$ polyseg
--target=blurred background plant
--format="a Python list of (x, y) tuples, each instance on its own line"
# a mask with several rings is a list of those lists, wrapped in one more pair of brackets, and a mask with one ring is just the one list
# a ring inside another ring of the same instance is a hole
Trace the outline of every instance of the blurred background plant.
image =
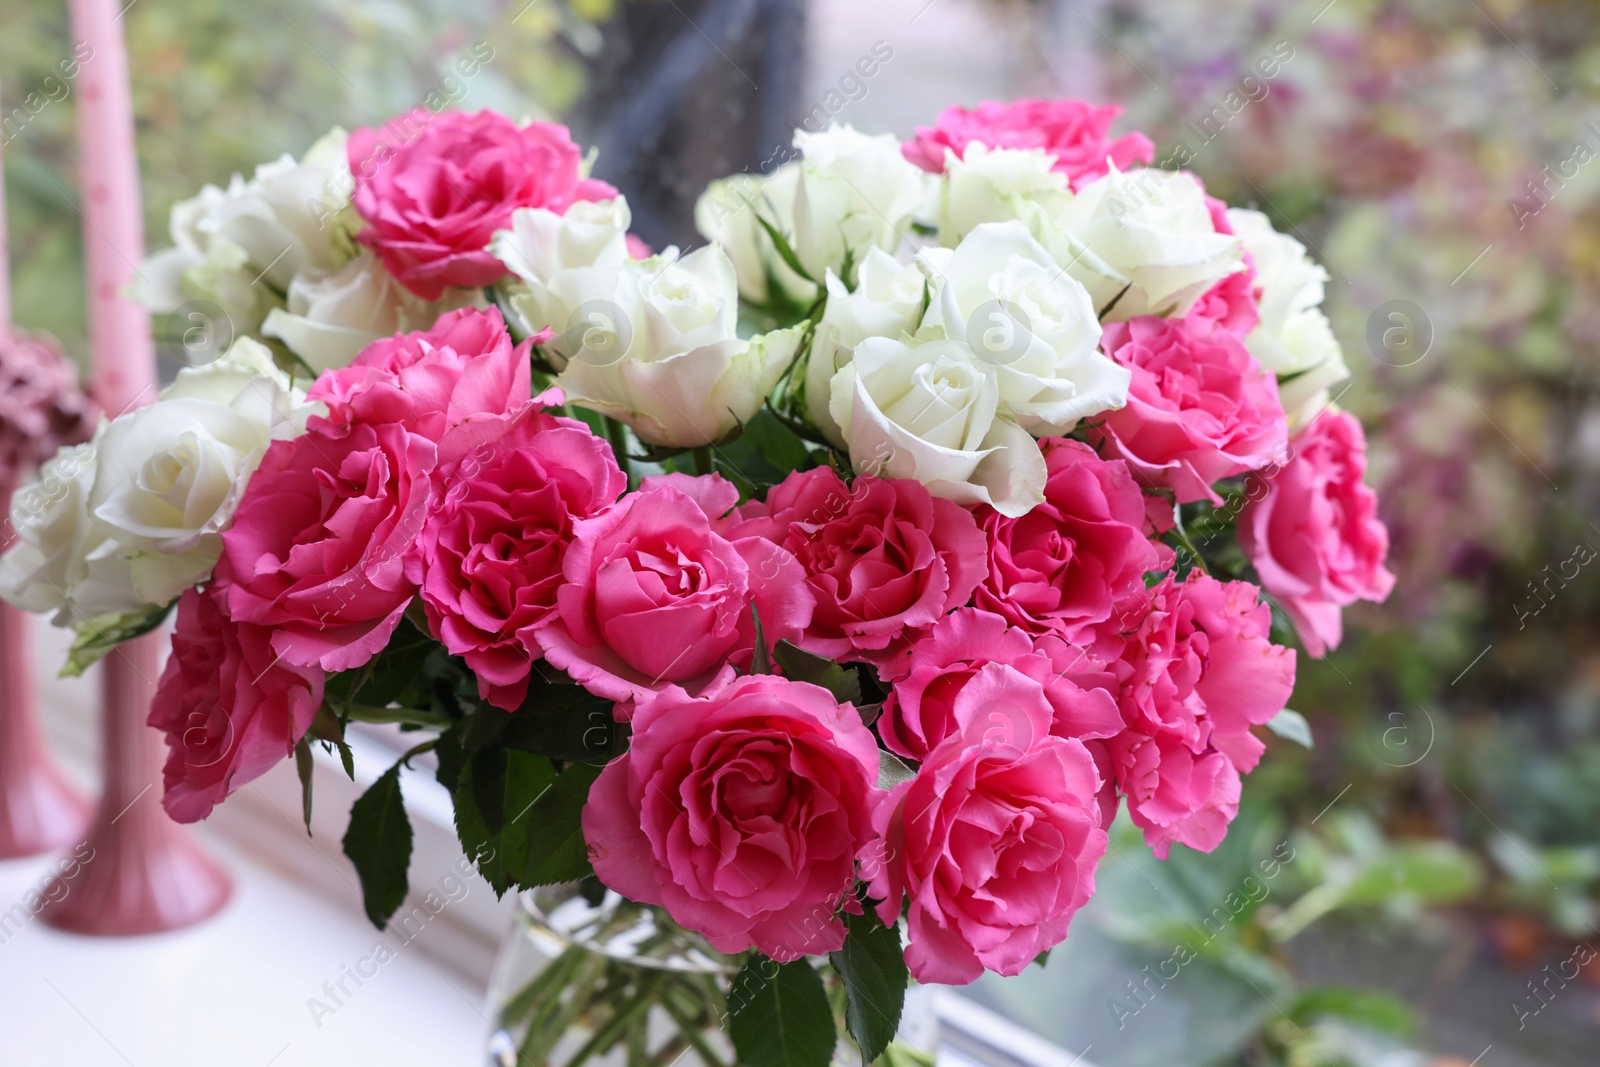
[[(1600, 38), (1600, 5), (1590, 0), (917, 0), (471, 0), (275, 0), (259, 7), (198, 0), (131, 4), (124, 18), (132, 52), (150, 246), (162, 245), (171, 203), (283, 152), (299, 153), (331, 125), (373, 124), (442, 91), (460, 107), (565, 117), (600, 152), (595, 171), (623, 188), (650, 243), (698, 244), (687, 212), (706, 179), (769, 161), (797, 122), (818, 110), (869, 131), (907, 135), (944, 105), (994, 97), (1079, 95), (1128, 107), (1119, 129), (1144, 129), (1164, 159), (1181, 144), (1215, 196), (1261, 209), (1311, 247), (1331, 273), (1327, 306), (1355, 377), (1339, 402), (1367, 422), (1399, 586), (1386, 604), (1352, 609), (1345, 644), (1323, 662), (1302, 658), (1296, 702), (1317, 739), (1309, 752), (1282, 740), (1245, 785), (1246, 811), (1217, 853), (1155, 862), (1123, 835), (1102, 870), (1103, 890), (1046, 966), (972, 991), (1104, 1067), (1207, 1064), (1507, 1067), (1593, 1063), (1600, 1018), (1600, 564)], [(60, 0), (10, 0), (0, 41), (0, 91), (19, 324), (54, 331), (80, 356), (84, 339), (70, 93), (16, 119), (16, 108), (73, 54)], [(495, 55), (472, 79), (450, 81), (453, 61), (481, 40)], [(894, 54), (869, 81), (848, 72), (877, 40)], [(1182, 944), (1195, 956), (1162, 984), (1149, 980)]]

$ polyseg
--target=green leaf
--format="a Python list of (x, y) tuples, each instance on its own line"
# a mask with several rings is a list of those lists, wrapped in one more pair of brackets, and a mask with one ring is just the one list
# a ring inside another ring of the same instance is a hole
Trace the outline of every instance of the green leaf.
[(403, 901), (408, 889), (407, 874), (412, 848), (412, 830), (404, 808), (399, 776), (401, 764), (397, 763), (382, 775), (353, 805), (348, 829), (343, 839), (343, 850), (356, 867), (362, 886), (364, 908), (369, 919), (381, 930)]
[(118, 644), (152, 632), (164, 622), (177, 600), (165, 605), (118, 614), (105, 615), (85, 620), (76, 627), (76, 633), (65, 663), (60, 672), (60, 677), (77, 677), (107, 654)]
[(312, 778), (314, 767), (309, 738), (302, 737), (295, 747), (294, 754), (297, 772), (301, 786), (303, 817), (308, 836), (311, 836), (313, 788)]
[(775, 250), (783, 262), (800, 277), (817, 284), (801, 264), (785, 236), (752, 205), (752, 213), (773, 243)]
[(503, 895), (518, 879), (528, 860), (529, 832), (534, 804), (554, 786), (557, 776), (548, 758), (499, 745), (486, 747), (471, 754), (459, 771), (454, 797), (457, 834), (467, 855), (472, 858), (497, 895)]
[(830, 961), (843, 979), (848, 996), (847, 1025), (861, 1050), (863, 1062), (869, 1063), (882, 1054), (898, 1030), (909, 974), (903, 955), (898, 927), (886, 927), (873, 912), (868, 911), (858, 915), (847, 913), (844, 917), (848, 932), (843, 949), (829, 954)]
[(880, 749), (879, 754), (880, 766), (877, 784), (880, 789), (890, 789), (915, 777), (916, 773), (909, 765), (890, 752)]
[(1307, 1026), (1329, 1016), (1345, 1020), (1367, 1029), (1404, 1037), (1415, 1029), (1415, 1017), (1408, 1004), (1389, 993), (1379, 989), (1331, 984), (1313, 986), (1301, 993), (1289, 1007), (1287, 1014), (1296, 1024)]
[(600, 766), (582, 763), (568, 765), (550, 789), (541, 796), (527, 816), (526, 862), (519, 883), (525, 888), (577, 880), (593, 873), (581, 827), (581, 814), (591, 786), (602, 770)]
[(751, 607), (754, 629), (753, 655), (750, 671), (751, 675), (766, 675), (772, 673), (767, 644), (758, 611), (756, 605), (752, 602)]
[(1266, 723), (1267, 728), (1279, 736), (1299, 744), (1308, 749), (1313, 748), (1313, 736), (1309, 724), (1303, 715), (1289, 708), (1284, 708)]
[[(531, 680), (527, 696), (518, 711), (510, 716), (499, 738), (503, 745), (565, 761), (606, 761), (624, 748), (625, 732), (615, 721), (613, 702), (596, 697), (574, 684), (547, 681), (536, 672)], [(489, 714), (486, 708), (479, 713)]]
[(858, 703), (861, 699), (860, 679), (855, 673), (826, 658), (803, 650), (785, 640), (780, 640), (773, 651), (773, 657), (783, 669), (785, 677), (818, 685), (826, 689), (841, 703)]
[(835, 1025), (821, 978), (806, 959), (782, 964), (758, 954), (749, 960), (739, 974), (730, 993), (730, 1032), (741, 1067), (827, 1067), (836, 1044)]

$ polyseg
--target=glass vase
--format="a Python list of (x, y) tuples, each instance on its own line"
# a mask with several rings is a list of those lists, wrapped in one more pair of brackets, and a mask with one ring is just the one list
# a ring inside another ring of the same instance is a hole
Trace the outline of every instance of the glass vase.
[(678, 925), (659, 907), (626, 901), (613, 892), (584, 894), (576, 883), (522, 892), (511, 934), (501, 951), (489, 991), (494, 1020), (486, 1063), (493, 1067), (732, 1067), (736, 1059), (725, 1026), (728, 992), (739, 962), (711, 948), (701, 936)]

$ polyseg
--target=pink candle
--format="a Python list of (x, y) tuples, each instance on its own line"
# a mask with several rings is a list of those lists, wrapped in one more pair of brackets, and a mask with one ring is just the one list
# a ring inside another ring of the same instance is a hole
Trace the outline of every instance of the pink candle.
[[(59, 927), (90, 934), (121, 935), (169, 930), (197, 922), (218, 910), (230, 895), (227, 877), (160, 808), (163, 743), (145, 723), (168, 637), (161, 631), (118, 646), (104, 660), (103, 794), (89, 841), (94, 859), (78, 868), (67, 892), (43, 911), (44, 920)], [(92, 50), (79, 78), (78, 126), (92, 361), (92, 391), (109, 418), (154, 399), (157, 391), (156, 363), (148, 313), (123, 295), (143, 258), (143, 232), (127, 59), (121, 34), (122, 0), (69, 0), (75, 37)]]

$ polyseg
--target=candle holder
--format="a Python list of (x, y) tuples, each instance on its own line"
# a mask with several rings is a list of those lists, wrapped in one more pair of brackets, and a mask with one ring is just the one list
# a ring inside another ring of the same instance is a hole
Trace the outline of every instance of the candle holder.
[(106, 936), (146, 934), (186, 927), (217, 913), (228, 900), (232, 889), (226, 873), (200, 849), (189, 832), (172, 821), (161, 806), (163, 745), (160, 735), (146, 726), (145, 717), (158, 680), (165, 633), (159, 632), (119, 644), (103, 662), (104, 788), (96, 817), (75, 865), (68, 865), (44, 893), (47, 903), (39, 917), (51, 926), (79, 933)]
[(89, 804), (72, 788), (50, 758), (37, 721), (27, 616), (8, 604), (0, 603), (0, 859), (23, 857), (67, 847), (79, 839), (87, 823)]
[[(208, 918), (225, 904), (232, 890), (226, 874), (161, 807), (162, 740), (146, 723), (161, 667), (164, 630), (116, 645), (103, 662), (103, 794), (92, 826), (75, 864), (66, 864), (51, 886), (40, 918), (58, 928), (94, 935), (134, 935), (176, 929)], [(112, 417), (155, 398), (156, 366), (148, 312), (123, 296), (144, 253), (133, 117), (119, 0), (70, 0), (73, 35), (92, 50), (93, 59), (83, 65), (78, 111), (78, 135), (85, 218), (84, 236), (94, 397)]]

